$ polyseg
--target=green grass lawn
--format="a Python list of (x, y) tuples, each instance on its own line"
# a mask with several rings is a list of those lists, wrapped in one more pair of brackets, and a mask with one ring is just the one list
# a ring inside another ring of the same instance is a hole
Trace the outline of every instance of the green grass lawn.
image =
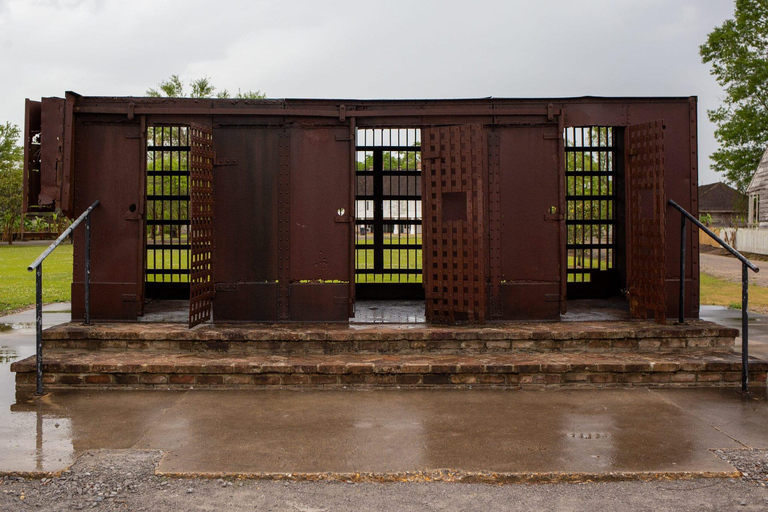
[[(0, 249), (0, 315), (35, 305), (35, 273), (27, 271), (27, 266), (33, 262), (45, 249), (45, 245), (24, 246), (1, 244)], [(70, 287), (72, 280), (73, 248), (69, 243), (58, 247), (43, 263), (43, 303), (70, 302), (71, 291)]]
[[(719, 305), (739, 309), (741, 308), (741, 299), (742, 287), (741, 283), (734, 283), (701, 273), (700, 276), (700, 303), (703, 305)], [(753, 311), (763, 313), (768, 313), (768, 288), (758, 286), (751, 284), (749, 287), (749, 296), (748, 311)]]

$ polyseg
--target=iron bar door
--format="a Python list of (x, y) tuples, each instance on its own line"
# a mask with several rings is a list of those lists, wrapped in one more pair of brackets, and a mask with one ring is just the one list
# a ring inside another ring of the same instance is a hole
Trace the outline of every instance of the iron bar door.
[(425, 128), (422, 135), (424, 223), (424, 284), (426, 299), (426, 317), (429, 322), (452, 322), (461, 321), (484, 322), (486, 314), (487, 293), (485, 270), (486, 241), (484, 215), (484, 179), (488, 155), (487, 136), (482, 124)]
[(612, 127), (587, 126), (565, 128), (565, 194), (566, 204), (565, 219), (567, 236), (566, 253), (567, 299), (591, 298), (606, 298), (618, 294), (621, 288), (621, 279), (618, 273), (616, 244), (617, 236), (617, 193), (616, 138)]
[(666, 199), (664, 185), (664, 126), (662, 120), (627, 127), (625, 140), (627, 201), (627, 284), (631, 317), (646, 319), (652, 316), (657, 323), (664, 324), (666, 320), (666, 290), (665, 223)]
[(213, 164), (214, 158), (212, 128), (207, 126), (192, 124), (190, 128), (190, 185), (190, 226), (189, 241), (191, 249), (190, 260), (190, 289), (189, 328), (210, 320), (214, 295), (213, 270)]
[(422, 202), (420, 129), (383, 128), (357, 130), (355, 186), (355, 276), (357, 296), (363, 299), (422, 299), (424, 295), (422, 284)]

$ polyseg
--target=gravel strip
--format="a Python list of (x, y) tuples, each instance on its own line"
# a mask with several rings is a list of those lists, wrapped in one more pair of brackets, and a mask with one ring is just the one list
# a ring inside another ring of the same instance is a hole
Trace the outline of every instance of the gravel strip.
[(154, 471), (161, 457), (158, 451), (118, 450), (99, 450), (84, 453), (70, 469), (56, 478), (34, 479), (7, 477), (0, 479), (0, 511), (67, 511), (76, 510), (121, 511), (195, 511), (354, 512), (369, 510), (379, 512), (464, 510), (471, 511), (505, 510), (522, 511), (620, 510), (624, 512), (654, 511), (661, 512), (738, 510), (743, 511), (765, 511), (768, 507), (768, 489), (754, 484), (759, 474), (764, 480), (768, 453), (764, 450), (719, 450), (719, 455), (737, 466), (748, 468), (744, 479), (702, 479), (670, 481), (512, 485), (437, 483), (391, 483), (299, 482), (200, 478), (180, 479), (155, 476)]
[(732, 465), (742, 473), (742, 480), (753, 482), (765, 487), (768, 485), (768, 450), (756, 449), (746, 449), (744, 450), (714, 450), (715, 454)]

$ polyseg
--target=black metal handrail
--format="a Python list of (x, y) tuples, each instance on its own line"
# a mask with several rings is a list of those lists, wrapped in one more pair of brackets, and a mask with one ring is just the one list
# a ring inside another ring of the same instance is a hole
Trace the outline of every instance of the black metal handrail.
[(679, 323), (684, 323), (685, 290), (685, 261), (686, 239), (686, 220), (690, 221), (716, 241), (725, 249), (742, 262), (742, 330), (741, 334), (742, 342), (742, 393), (748, 393), (748, 315), (747, 311), (748, 301), (748, 269), (758, 273), (760, 269), (751, 262), (739, 252), (723, 240), (673, 200), (668, 200), (669, 204), (681, 213), (681, 245), (680, 274), (679, 309)]
[(42, 263), (72, 232), (84, 219), (85, 221), (85, 319), (85, 325), (90, 325), (90, 215), (93, 209), (100, 204), (97, 200), (85, 211), (28, 267), (28, 271), (36, 270), (36, 395), (43, 395), (42, 369)]

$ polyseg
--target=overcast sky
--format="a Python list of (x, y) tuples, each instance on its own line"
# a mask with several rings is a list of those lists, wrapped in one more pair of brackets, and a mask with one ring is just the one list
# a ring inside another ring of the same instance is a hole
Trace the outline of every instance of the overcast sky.
[(144, 95), (147, 88), (176, 73), (185, 81), (207, 75), (218, 88), (265, 91), (270, 98), (419, 98), (621, 96), (699, 96), (700, 185), (720, 180), (710, 169), (708, 156), (716, 147), (712, 126), (706, 118), (706, 110), (717, 106), (724, 95), (697, 52), (711, 30), (733, 15), (733, 0), (615, 0), (331, 1), (252, 0), (248, 1), (80, 0), (0, 0), (0, 68), (3, 72), (0, 119), (22, 125), (24, 98), (61, 97), (67, 89), (86, 95)]

